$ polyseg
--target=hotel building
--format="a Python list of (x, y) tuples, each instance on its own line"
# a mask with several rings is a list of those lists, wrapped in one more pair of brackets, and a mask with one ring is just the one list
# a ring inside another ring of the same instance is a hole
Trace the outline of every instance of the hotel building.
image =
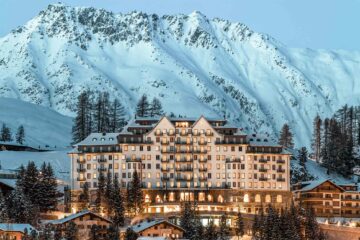
[[(279, 145), (273, 143), (266, 137), (255, 135), (247, 135), (239, 128), (230, 124), (225, 119), (210, 119), (202, 116), (198, 119), (184, 118), (170, 118), (165, 116), (159, 119), (149, 118), (138, 118), (128, 125), (119, 133), (94, 133), (90, 135), (83, 141), (75, 145), (74, 151), (69, 153), (71, 160), (71, 208), (76, 211), (79, 193), (84, 184), (88, 183), (91, 190), (95, 190), (100, 172), (107, 174), (109, 170), (111, 175), (119, 178), (124, 190), (131, 181), (135, 170), (140, 175), (142, 180), (145, 206), (145, 214), (172, 214), (180, 211), (180, 202), (185, 200), (196, 201), (200, 214), (209, 214), (235, 213), (239, 211), (252, 214), (257, 212), (260, 207), (272, 204), (276, 207), (287, 207), (291, 201), (290, 182), (290, 154)], [(90, 201), (96, 201), (93, 195)]]

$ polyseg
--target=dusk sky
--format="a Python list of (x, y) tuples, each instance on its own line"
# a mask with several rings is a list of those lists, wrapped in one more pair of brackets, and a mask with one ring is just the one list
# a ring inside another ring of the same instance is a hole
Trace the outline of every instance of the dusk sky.
[[(360, 50), (360, 32), (359, 28), (360, 18), (360, 0), (292, 0), (223, 0), (219, 1), (210, 0), (92, 0), (62, 0), (65, 4), (73, 6), (91, 6), (124, 13), (135, 10), (143, 11), (148, 13), (167, 14), (183, 13), (188, 14), (196, 10), (200, 11), (210, 18), (217, 17), (244, 23), (255, 31), (267, 33), (290, 47), (300, 47), (332, 49)], [(0, 0), (0, 38), (18, 26), (22, 25), (35, 16), (49, 4), (59, 2), (48, 0)]]

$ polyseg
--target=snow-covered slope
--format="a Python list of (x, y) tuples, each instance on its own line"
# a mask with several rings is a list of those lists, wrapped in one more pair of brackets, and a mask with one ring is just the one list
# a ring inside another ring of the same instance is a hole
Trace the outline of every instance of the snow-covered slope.
[(136, 12), (125, 14), (116, 14), (100, 9), (79, 7), (74, 8), (58, 4), (48, 7), (24, 26), (17, 29), (0, 39), (0, 96), (15, 98), (50, 107), (66, 115), (73, 115), (75, 100), (80, 91), (87, 88), (100, 91), (109, 91), (111, 95), (122, 99), (131, 115), (138, 98), (143, 93), (160, 98), (166, 110), (189, 116), (204, 114), (211, 116), (224, 116), (248, 129), (276, 134), (284, 122), (290, 122), (296, 137), (296, 143), (308, 145), (312, 119), (317, 114), (328, 115), (345, 103), (360, 104), (360, 52), (331, 51), (289, 48), (267, 35), (254, 32), (245, 25), (218, 19), (209, 19), (197, 11), (187, 15), (161, 16)]
[[(71, 136), (72, 118), (62, 115), (55, 111), (49, 108), (25, 102), (20, 100), (8, 98), (0, 98), (0, 128), (3, 122), (4, 123), (11, 128), (13, 137), (14, 138), (17, 128), (21, 125), (23, 125), (25, 129), (25, 135), (26, 145), (38, 148), (39, 146), (43, 149), (55, 149), (53, 148), (60, 149), (69, 146), (71, 141)], [(48, 144), (48, 148), (44, 147)], [(0, 160), (2, 160), (1, 155), (0, 156)]]

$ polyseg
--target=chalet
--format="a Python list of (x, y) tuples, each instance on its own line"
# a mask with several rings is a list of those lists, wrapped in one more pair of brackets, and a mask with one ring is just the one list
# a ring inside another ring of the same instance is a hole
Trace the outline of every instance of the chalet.
[(167, 239), (180, 239), (183, 237), (185, 230), (179, 226), (168, 221), (163, 219), (147, 219), (139, 222), (130, 227), (134, 231), (138, 234), (140, 238), (143, 237), (163, 237)]
[(78, 213), (72, 214), (62, 219), (46, 221), (45, 223), (54, 225), (57, 229), (61, 231), (62, 235), (64, 235), (67, 225), (71, 222), (75, 223), (77, 227), (78, 231), (77, 233), (78, 237), (77, 239), (88, 239), (92, 225), (96, 225), (100, 227), (100, 232), (98, 233), (99, 239), (106, 237), (106, 233), (108, 228), (112, 222), (108, 219), (99, 215), (88, 210), (85, 210)]
[(27, 231), (28, 235), (31, 231), (36, 230), (34, 227), (29, 224), (24, 224), (4, 223), (0, 223), (0, 238), (1, 240), (5, 239), (14, 240), (21, 240)]
[(360, 193), (356, 184), (337, 184), (327, 178), (326, 180), (321, 180), (305, 182), (298, 183), (293, 186), (293, 191), (295, 202), (302, 202), (306, 206), (312, 207), (315, 211), (315, 214), (319, 217), (347, 217), (356, 218), (360, 217)]

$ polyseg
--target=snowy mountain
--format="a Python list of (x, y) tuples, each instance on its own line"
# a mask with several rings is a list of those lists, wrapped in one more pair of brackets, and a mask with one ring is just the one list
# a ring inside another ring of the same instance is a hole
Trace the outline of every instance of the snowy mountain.
[(49, 6), (26, 24), (0, 39), (0, 96), (15, 98), (48, 107), (72, 117), (77, 95), (83, 90), (89, 88), (96, 91), (109, 91), (112, 97), (120, 97), (127, 107), (128, 114), (132, 115), (137, 100), (143, 93), (160, 98), (166, 111), (189, 116), (196, 116), (203, 114), (227, 118), (239, 124), (250, 131), (265, 132), (276, 135), (283, 123), (288, 122), (295, 133), (296, 143), (309, 145), (312, 118), (318, 113), (323, 116), (330, 115), (343, 104), (360, 104), (360, 52), (331, 51), (289, 48), (267, 35), (255, 32), (242, 23), (234, 23), (220, 19), (209, 19), (198, 11), (187, 15), (167, 15), (161, 16), (136, 12), (125, 14), (117, 14), (101, 9), (79, 7), (75, 8), (58, 4)]
[[(62, 149), (69, 146), (71, 141), (71, 136), (72, 118), (64, 116), (53, 110), (45, 107), (15, 99), (7, 98), (0, 98), (0, 126), (4, 123), (11, 128), (14, 141), (16, 131), (19, 126), (23, 124), (25, 131), (25, 145), (43, 149), (56, 149)], [(0, 154), (0, 160), (4, 160), (1, 156)]]

